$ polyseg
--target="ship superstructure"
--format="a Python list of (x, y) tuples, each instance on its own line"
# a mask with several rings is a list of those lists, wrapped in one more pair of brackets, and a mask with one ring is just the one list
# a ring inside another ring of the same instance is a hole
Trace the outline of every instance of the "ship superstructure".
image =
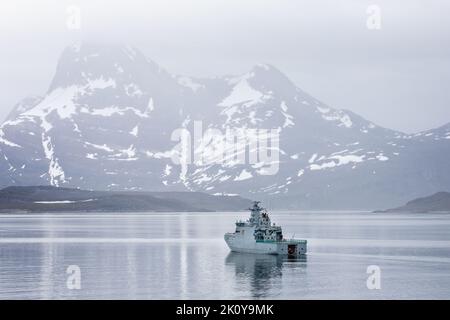
[(240, 221), (236, 222), (236, 229), (234, 233), (225, 233), (224, 239), (231, 250), (237, 252), (274, 254), (300, 255), (306, 254), (307, 248), (307, 241), (295, 239), (284, 239), (281, 226), (272, 224), (268, 212), (259, 205), (260, 201), (254, 201), (253, 206), (249, 209), (251, 213), (250, 218), (246, 221)]

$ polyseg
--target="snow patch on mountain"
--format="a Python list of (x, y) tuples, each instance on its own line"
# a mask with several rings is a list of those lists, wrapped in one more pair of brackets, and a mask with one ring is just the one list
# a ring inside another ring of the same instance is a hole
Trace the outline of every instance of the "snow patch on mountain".
[(344, 112), (345, 111), (339, 110), (333, 110), (330, 108), (317, 106), (317, 111), (321, 114), (323, 119), (329, 121), (334, 121), (339, 123), (338, 126), (343, 126), (347, 128), (351, 128), (353, 125), (353, 123), (349, 115)]
[(316, 153), (312, 155), (308, 161), (309, 163), (313, 163), (317, 157), (319, 155)]
[(150, 98), (147, 106), (147, 114), (153, 111), (155, 107), (154, 106), (153, 98)]
[(190, 78), (185, 76), (181, 76), (177, 78), (177, 82), (184, 87), (186, 87), (190, 89), (194, 92), (196, 92), (201, 88), (205, 88), (205, 85), (198, 83), (194, 81)]
[(134, 113), (137, 116), (141, 118), (148, 118), (149, 116), (148, 112), (143, 112), (135, 108), (131, 107), (127, 107), (109, 106), (111, 107), (89, 109), (85, 107), (81, 108), (81, 112), (84, 113), (96, 116), (109, 117), (113, 116), (114, 115), (118, 115), (122, 116), (128, 112)]
[(318, 105), (317, 109), (320, 113), (325, 114), (330, 112), (331, 111), (330, 108), (324, 107), (319, 107)]
[(327, 158), (327, 160), (331, 160), (333, 161), (324, 162), (320, 164), (312, 164), (309, 166), (310, 170), (314, 171), (315, 170), (320, 170), (329, 168), (333, 168), (338, 166), (345, 165), (351, 163), (356, 163), (363, 162), (364, 160), (365, 155), (358, 156), (356, 155), (335, 155)]
[(194, 179), (193, 181), (198, 185), (202, 184), (202, 183), (211, 181), (213, 179), (207, 175), (208, 174), (202, 173), (199, 178)]
[(231, 107), (238, 104), (245, 102), (251, 102), (256, 103), (260, 101), (264, 94), (256, 90), (250, 86), (248, 82), (246, 77), (243, 77), (233, 88), (229, 96), (223, 99), (218, 105), (222, 107)]
[(49, 161), (48, 173), (50, 180), (50, 184), (53, 186), (60, 186), (60, 183), (65, 183), (66, 181), (65, 177), (65, 173), (58, 161), (58, 159), (55, 155), (54, 148), (52, 143), (51, 138), (44, 133), (42, 133), (42, 144), (45, 156)]
[(143, 95), (144, 94), (142, 90), (139, 87), (139, 86), (133, 83), (131, 83), (126, 85), (125, 84), (125, 88), (124, 86), (127, 95), (131, 97), (139, 97)]
[(138, 126), (135, 126), (129, 133), (134, 136), (136, 137), (138, 136), (139, 128)]
[(239, 196), (239, 194), (231, 193), (227, 193), (222, 192), (218, 193), (214, 193), (213, 195), (216, 196), (227, 196), (232, 197)]
[(282, 113), (285, 118), (284, 125), (283, 123), (283, 128), (290, 127), (294, 126), (293, 117), (292, 115), (288, 114), (288, 108), (285, 101), (282, 101), (280, 106), (282, 110)]
[(5, 138), (5, 136), (2, 127), (0, 127), (0, 143), (8, 146), (13, 147), (21, 148), (21, 146), (13, 142), (12, 142)]
[(124, 69), (123, 68), (120, 64), (116, 63), (114, 65), (118, 73), (124, 73)]
[(85, 145), (91, 146), (91, 147), (108, 152), (114, 152), (114, 149), (111, 148), (106, 145), (107, 144), (100, 145), (88, 142), (85, 142)]
[(61, 119), (65, 119), (69, 118), (77, 112), (77, 108), (74, 102), (74, 100), (83, 89), (75, 85), (64, 88), (58, 88), (49, 93), (40, 103), (31, 109), (21, 114), (27, 116), (33, 116), (39, 118), (44, 127), (47, 132), (51, 129), (51, 125), (47, 121), (45, 118), (51, 113), (55, 111)]
[(166, 164), (166, 166), (164, 170), (164, 174), (165, 176), (169, 176), (171, 174), (172, 166), (171, 166), (168, 164)]
[(380, 154), (375, 157), (380, 161), (388, 161), (389, 159), (388, 157), (383, 155), (383, 153)]
[[(131, 146), (127, 149), (123, 149), (119, 151), (121, 152), (115, 156), (119, 159), (116, 160), (121, 160), (130, 161), (137, 160), (136, 155), (136, 148), (133, 146), (135, 145), (129, 145)], [(123, 158), (124, 157), (126, 158)]]
[(99, 89), (104, 89), (110, 87), (116, 88), (116, 82), (114, 79), (110, 78), (105, 79), (103, 76), (98, 78), (88, 80), (88, 82), (87, 87), (92, 90)]
[(245, 169), (243, 169), (239, 175), (240, 176), (235, 177), (234, 181), (241, 181), (249, 179), (253, 177), (253, 175)]

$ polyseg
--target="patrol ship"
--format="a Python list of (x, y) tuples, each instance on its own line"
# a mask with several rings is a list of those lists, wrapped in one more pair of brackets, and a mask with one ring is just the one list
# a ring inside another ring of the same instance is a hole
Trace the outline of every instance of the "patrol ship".
[(267, 211), (259, 205), (260, 201), (254, 201), (253, 205), (250, 209), (251, 215), (247, 221), (240, 221), (236, 222), (236, 229), (234, 233), (225, 233), (224, 238), (231, 251), (247, 253), (258, 253), (278, 255), (302, 255), (307, 253), (307, 241), (295, 239), (284, 239), (281, 226), (272, 224)]

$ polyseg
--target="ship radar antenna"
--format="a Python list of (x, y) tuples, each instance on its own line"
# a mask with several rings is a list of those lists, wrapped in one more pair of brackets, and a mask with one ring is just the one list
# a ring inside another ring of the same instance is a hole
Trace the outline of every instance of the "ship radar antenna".
[(252, 201), (253, 205), (252, 207), (248, 208), (248, 210), (252, 211), (256, 211), (260, 212), (265, 209), (259, 205), (262, 202), (260, 201)]

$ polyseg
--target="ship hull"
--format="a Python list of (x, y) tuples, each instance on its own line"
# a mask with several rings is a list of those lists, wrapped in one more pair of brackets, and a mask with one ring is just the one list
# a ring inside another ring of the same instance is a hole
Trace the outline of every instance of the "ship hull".
[(237, 236), (230, 233), (225, 235), (225, 241), (230, 249), (230, 250), (234, 252), (247, 253), (268, 254), (275, 255), (302, 255), (307, 253), (307, 242), (304, 240), (295, 240), (275, 241), (271, 242), (263, 241), (257, 242), (259, 241), (252, 240)]

